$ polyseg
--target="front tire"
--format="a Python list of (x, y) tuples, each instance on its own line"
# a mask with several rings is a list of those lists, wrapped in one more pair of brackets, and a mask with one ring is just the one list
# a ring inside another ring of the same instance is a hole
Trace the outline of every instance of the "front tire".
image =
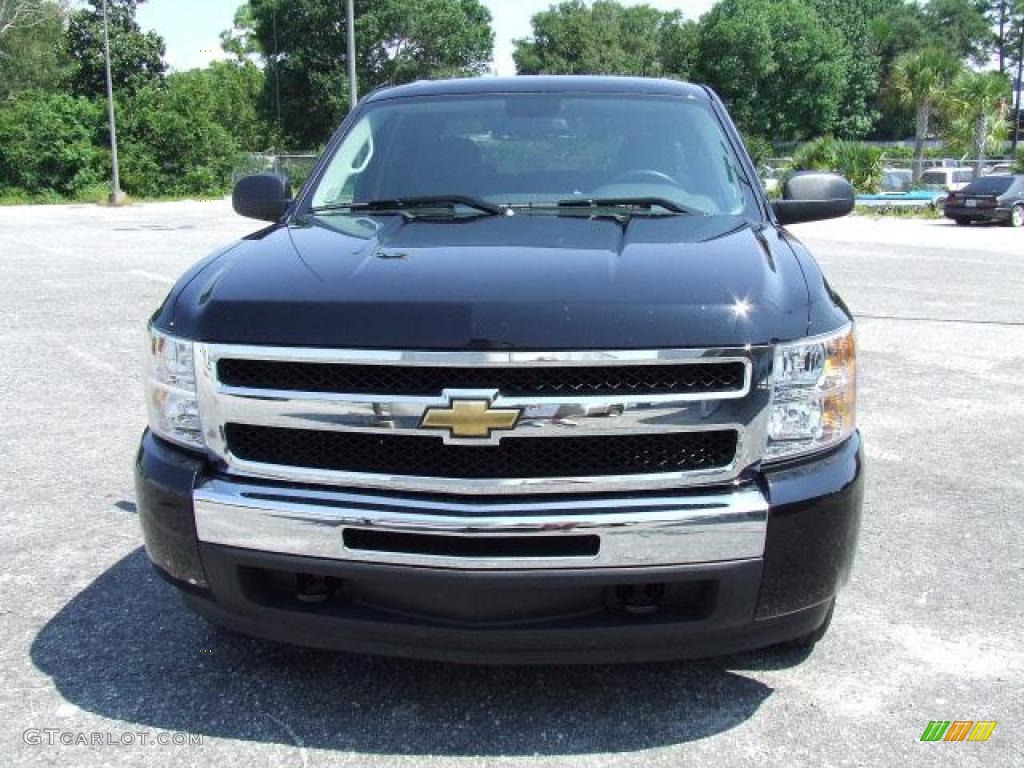
[(967, 226), (970, 224), (970, 220), (965, 218), (957, 217), (953, 219), (957, 226)]

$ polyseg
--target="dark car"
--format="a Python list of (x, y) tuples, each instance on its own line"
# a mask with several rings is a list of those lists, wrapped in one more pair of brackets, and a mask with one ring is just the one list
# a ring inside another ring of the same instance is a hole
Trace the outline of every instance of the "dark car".
[(521, 77), (420, 83), (374, 92), (346, 119), (294, 200), (284, 180), (267, 174), (240, 180), (233, 195), (236, 211), (273, 223), (200, 262), (180, 279), (149, 323), (148, 420), (135, 468), (140, 516), (149, 558), (193, 608), (213, 621), (261, 637), (328, 648), (465, 661), (511, 663), (634, 660), (717, 654), (786, 642), (810, 645), (823, 635), (853, 560), (863, 487), (861, 439), (855, 425), (856, 361), (852, 316), (807, 251), (782, 225), (846, 214), (853, 206), (852, 188), (840, 177), (806, 172), (787, 179), (781, 199), (770, 203), (722, 102), (707, 88), (677, 82), (626, 78)]
[(974, 222), (1000, 223), (1008, 226), (1017, 227), (1024, 226), (1024, 175), (993, 175), (980, 178), (972, 182), (963, 189), (948, 196), (944, 208), (945, 216), (953, 220), (959, 225), (964, 225)]

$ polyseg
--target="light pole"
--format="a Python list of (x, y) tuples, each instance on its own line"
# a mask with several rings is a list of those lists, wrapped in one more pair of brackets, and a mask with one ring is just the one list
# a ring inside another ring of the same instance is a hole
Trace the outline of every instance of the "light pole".
[(108, 15), (107, 0), (103, 0), (103, 25), (106, 85), (112, 168), (110, 203), (116, 207), (124, 202), (124, 194), (120, 188), (119, 177), (119, 164), (117, 150), (115, 111), (113, 97), (108, 22)]
[(347, 51), (348, 76), (349, 84), (349, 111), (355, 108), (358, 97), (358, 90), (356, 78), (355, 43), (355, 31), (354, 0), (347, 0), (346, 5)]

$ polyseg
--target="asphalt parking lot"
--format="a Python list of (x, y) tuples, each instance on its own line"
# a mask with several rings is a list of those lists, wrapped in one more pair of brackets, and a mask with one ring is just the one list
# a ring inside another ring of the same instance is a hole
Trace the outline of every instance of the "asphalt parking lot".
[[(140, 545), (130, 466), (144, 418), (140, 372), (143, 324), (183, 268), (219, 244), (257, 228), (217, 201), (142, 205), (116, 210), (84, 206), (0, 208), (0, 665), (0, 763), (7, 765), (427, 766), (946, 765), (1020, 766), (1024, 760), (1024, 540), (1021, 535), (1024, 510), (1024, 231), (990, 227), (957, 228), (950, 222), (853, 218), (796, 227), (859, 319), (861, 362), (860, 417), (869, 456), (869, 485), (857, 565), (827, 638), (811, 653), (753, 653), (710, 661), (621, 667), (479, 668), (326, 654), (220, 635), (183, 609), (171, 589), (152, 574)], [(988, 743), (920, 743), (929, 720), (998, 720)], [(29, 728), (102, 734), (103, 744), (49, 744)], [(202, 737), (202, 744), (148, 744), (167, 731)]]

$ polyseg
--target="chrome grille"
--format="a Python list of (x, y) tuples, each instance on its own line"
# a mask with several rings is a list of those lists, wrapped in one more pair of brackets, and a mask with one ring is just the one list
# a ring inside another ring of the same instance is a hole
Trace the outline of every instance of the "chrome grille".
[[(197, 375), (204, 434), (212, 456), (229, 474), (297, 482), (449, 494), (585, 493), (671, 488), (731, 481), (760, 459), (764, 438), (772, 355), (769, 346), (737, 349), (573, 352), (445, 352), (294, 349), (197, 343)], [(514, 423), (482, 438), (439, 432), (424, 414), (467, 402), (487, 402), (492, 409), (520, 414)]]

